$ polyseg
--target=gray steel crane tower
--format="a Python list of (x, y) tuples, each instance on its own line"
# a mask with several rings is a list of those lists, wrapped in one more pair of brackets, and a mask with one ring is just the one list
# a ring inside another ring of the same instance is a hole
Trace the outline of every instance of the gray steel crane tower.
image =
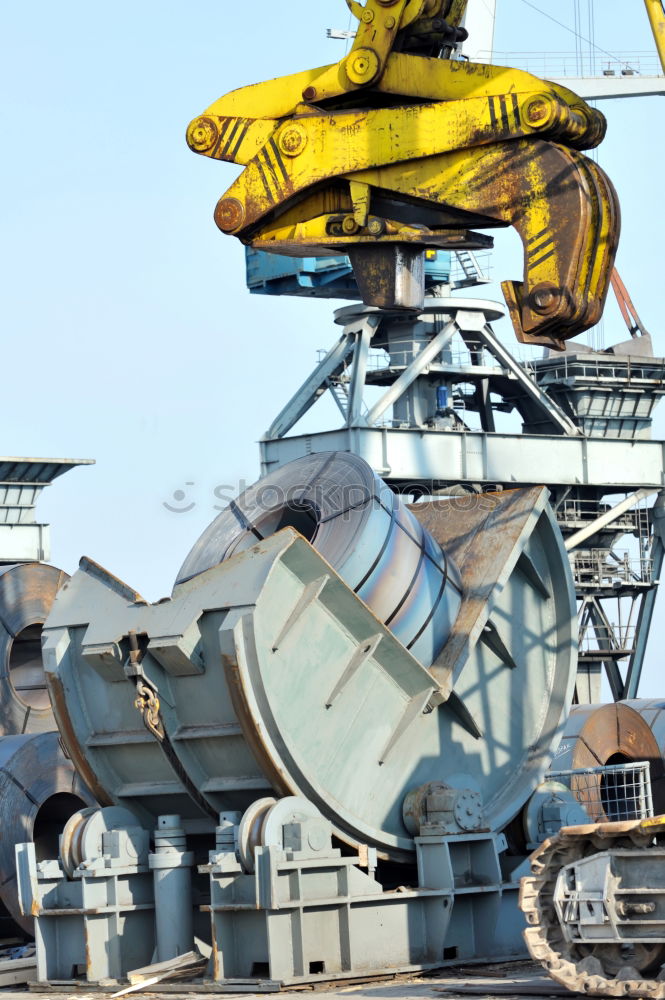
[[(452, 491), (478, 496), (491, 490), (546, 483), (570, 554), (579, 603), (579, 662), (577, 702), (600, 702), (603, 669), (615, 701), (637, 696), (663, 558), (665, 459), (662, 442), (651, 440), (652, 414), (664, 390), (665, 359), (654, 357), (651, 338), (637, 316), (617, 275), (613, 283), (632, 336), (603, 350), (571, 342), (566, 352), (519, 362), (492, 328), (506, 313), (502, 304), (450, 294), (486, 281), (473, 253), (455, 253), (458, 274), (448, 285), (431, 283), (425, 311), (417, 317), (354, 306), (336, 311), (335, 320), (344, 332), (273, 422), (260, 444), (263, 473), (302, 455), (325, 450), (351, 451), (365, 458), (396, 491), (421, 495)], [(559, 79), (589, 100), (665, 94), (665, 78), (656, 72), (638, 73), (628, 63), (605, 68), (602, 75)], [(496, 4), (470, 1), (467, 11), (468, 40), (462, 44), (461, 57), (491, 62)], [(324, 392), (331, 392), (341, 412), (343, 426), (316, 434), (297, 434), (298, 422)], [(254, 290), (305, 294), (304, 288), (272, 279), (254, 282)], [(505, 432), (505, 413), (521, 418), (519, 430), (514, 419)], [(292, 275), (306, 263), (290, 264)], [(254, 278), (261, 266), (254, 261)]]

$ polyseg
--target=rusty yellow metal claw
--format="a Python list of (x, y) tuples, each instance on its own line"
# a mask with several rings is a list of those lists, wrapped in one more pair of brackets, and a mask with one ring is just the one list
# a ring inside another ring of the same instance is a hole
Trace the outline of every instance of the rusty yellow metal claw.
[(601, 316), (619, 236), (619, 208), (612, 185), (602, 171), (579, 151), (595, 147), (605, 135), (605, 118), (571, 91), (517, 70), (423, 55), (433, 45), (443, 47), (456, 37), (467, 0), (366, 0), (365, 6), (349, 2), (360, 23), (354, 47), (340, 63), (249, 87), (221, 98), (190, 124), (187, 138), (191, 149), (208, 157), (241, 164), (246, 168), (217, 204), (215, 219), (220, 230), (256, 247), (297, 256), (349, 252), (367, 304), (385, 304), (385, 288), (367, 275), (380, 273), (381, 254), (387, 266), (402, 253), (422, 253), (426, 248), (480, 246), (484, 240), (469, 230), (513, 225), (524, 243), (523, 281), (505, 281), (503, 287), (518, 340), (562, 349), (565, 340), (594, 325)]

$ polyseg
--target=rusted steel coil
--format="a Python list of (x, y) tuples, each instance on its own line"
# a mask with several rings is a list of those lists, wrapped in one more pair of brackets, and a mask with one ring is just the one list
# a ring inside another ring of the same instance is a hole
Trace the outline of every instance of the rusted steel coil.
[(654, 698), (652, 699), (640, 699), (630, 700), (622, 703), (630, 707), (642, 717), (649, 726), (663, 755), (665, 752), (665, 699)]
[[(656, 813), (665, 812), (665, 768), (661, 747), (650, 725), (650, 716), (635, 709), (641, 702), (621, 702), (599, 706), (577, 706), (572, 709), (558, 750), (552, 765), (552, 770), (566, 770), (649, 761), (654, 809)], [(605, 814), (603, 803), (607, 791), (604, 784), (607, 779), (600, 775), (583, 777), (592, 800), (590, 819), (601, 821), (612, 817)], [(594, 779), (597, 786), (594, 793), (593, 784)], [(665, 736), (665, 723), (662, 729)]]
[(44, 676), (41, 654), (41, 632), (58, 590), (68, 578), (64, 571), (37, 562), (0, 567), (0, 736), (24, 733), (48, 732), (56, 728)]
[(651, 780), (654, 799), (654, 809), (657, 814), (665, 811), (665, 699), (638, 699), (623, 702), (640, 715), (648, 725), (652, 732), (660, 752), (663, 766), (651, 763)]
[(94, 800), (76, 772), (72, 762), (64, 755), (57, 732), (27, 735), (3, 736), (0, 740), (0, 931), (15, 933), (17, 924), (26, 934), (32, 934), (32, 919), (22, 915), (19, 910), (16, 878), (15, 845), (34, 840), (38, 860), (58, 857), (58, 839), (68, 818), (83, 807), (94, 804)]

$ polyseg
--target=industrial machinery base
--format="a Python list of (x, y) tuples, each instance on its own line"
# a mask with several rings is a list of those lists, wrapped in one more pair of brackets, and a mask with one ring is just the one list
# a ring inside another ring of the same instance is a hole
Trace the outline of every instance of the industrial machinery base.
[[(435, 788), (429, 794), (430, 813), (416, 841), (418, 882), (386, 889), (377, 878), (377, 850), (367, 847), (349, 856), (333, 843), (331, 825), (308, 801), (295, 797), (259, 800), (243, 815), (222, 815), (208, 863), (197, 867), (208, 880), (211, 903), (200, 908), (208, 915), (212, 954), (207, 978), (217, 983), (242, 979), (287, 984), (435, 968), (454, 961), (523, 955), (522, 924), (516, 905), (517, 884), (503, 881), (499, 854), (507, 847), (505, 838), (487, 833), (444, 835), (447, 799)], [(77, 814), (73, 835), (65, 834), (60, 859), (37, 863), (32, 843), (17, 848), (21, 905), (35, 916), (38, 982), (83, 978), (89, 983), (125, 979), (130, 971), (169, 954), (172, 958), (193, 949), (192, 852), (158, 849), (148, 854), (149, 834), (127, 810), (111, 807)], [(178, 817), (162, 817), (157, 827), (176, 824)], [(467, 809), (458, 795), (452, 809)], [(165, 869), (175, 879), (157, 879)]]
[(59, 859), (40, 860), (28, 844), (17, 852), (21, 906), (35, 918), (40, 981), (122, 979), (133, 970), (186, 955), (208, 939), (213, 981), (267, 979), (288, 983), (431, 968), (454, 962), (520, 955), (523, 919), (516, 905), (517, 875), (525, 860), (524, 837), (510, 831), (550, 766), (572, 696), (576, 664), (574, 595), (569, 563), (544, 490), (514, 490), (460, 505), (454, 497), (407, 507), (357, 458), (333, 453), (299, 462), (247, 490), (201, 537), (182, 568), (171, 598), (153, 605), (87, 558), (58, 597), (44, 629), (44, 670), (63, 741), (103, 809), (72, 818), (62, 837)]

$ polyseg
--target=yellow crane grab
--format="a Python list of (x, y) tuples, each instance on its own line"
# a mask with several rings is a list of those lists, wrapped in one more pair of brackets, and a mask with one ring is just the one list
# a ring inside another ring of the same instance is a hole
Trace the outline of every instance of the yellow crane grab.
[(214, 159), (241, 164), (245, 169), (218, 202), (214, 217), (220, 230), (257, 249), (298, 256), (349, 253), (364, 302), (388, 308), (421, 308), (423, 295), (422, 262), (425, 250), (477, 248), (492, 242), (472, 230), (514, 226), (524, 245), (524, 281), (505, 281), (502, 286), (518, 340), (563, 350), (565, 341), (596, 324), (602, 315), (619, 238), (620, 220), (617, 196), (606, 174), (581, 151), (596, 147), (605, 135), (605, 117), (568, 89), (518, 70), (448, 58), (466, 34), (461, 26), (466, 0), (345, 0), (360, 24), (353, 46), (341, 62), (243, 88), (219, 99), (189, 125), (187, 140), (191, 150)]

